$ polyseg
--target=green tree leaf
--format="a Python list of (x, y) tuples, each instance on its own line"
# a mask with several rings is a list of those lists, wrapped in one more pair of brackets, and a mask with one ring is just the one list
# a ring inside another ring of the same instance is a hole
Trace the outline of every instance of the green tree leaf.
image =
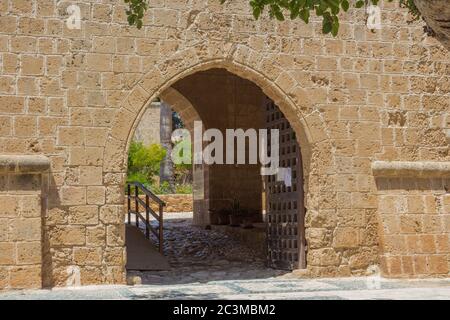
[(325, 34), (327, 34), (331, 32), (332, 28), (332, 24), (329, 20), (325, 19), (323, 21), (322, 28), (322, 32)]
[(358, 0), (355, 5), (356, 8), (362, 8), (364, 6), (365, 2), (362, 0)]
[(301, 10), (299, 15), (302, 20), (307, 24), (309, 23), (310, 13), (310, 11), (306, 9), (302, 9), (304, 10)]
[(335, 38), (337, 36), (339, 29), (339, 18), (338, 20), (337, 16), (335, 16), (333, 17), (331, 33)]
[(342, 10), (343, 9), (346, 13), (348, 10), (350, 5), (348, 1), (349, 0), (343, 0), (341, 3)]

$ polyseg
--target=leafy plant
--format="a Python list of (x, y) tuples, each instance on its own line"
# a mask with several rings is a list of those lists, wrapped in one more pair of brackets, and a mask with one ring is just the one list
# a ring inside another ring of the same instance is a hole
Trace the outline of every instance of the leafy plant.
[(133, 173), (128, 173), (127, 181), (130, 182), (138, 182), (142, 184), (148, 188), (150, 184), (149, 180), (147, 175), (141, 172), (131, 172)]
[(188, 183), (192, 181), (192, 145), (190, 139), (183, 138), (175, 142), (173, 150), (172, 157), (174, 160), (174, 174), (176, 183), (180, 184), (184, 184)]
[(128, 10), (126, 12), (129, 25), (131, 26), (135, 25), (138, 29), (141, 29), (143, 25), (143, 18), (145, 13), (148, 8), (148, 0), (124, 0), (129, 6)]
[(142, 142), (137, 142), (133, 141), (130, 146), (128, 158), (128, 176), (127, 181), (131, 182), (136, 181), (148, 186), (154, 183), (154, 177), (159, 174), (160, 166), (161, 162), (166, 155), (166, 151), (160, 144), (153, 144), (149, 146), (144, 146)]
[(193, 189), (192, 184), (188, 183), (184, 184), (180, 184), (175, 186), (175, 192), (178, 194), (191, 194), (193, 193)]
[(149, 189), (154, 193), (159, 195), (163, 194), (167, 194), (171, 193), (171, 188), (169, 182), (165, 181), (158, 185), (154, 184), (150, 185)]
[[(267, 8), (268, 13), (270, 18), (274, 18), (281, 21), (285, 20), (285, 15), (288, 15), (291, 20), (300, 19), (309, 24), (311, 13), (323, 18), (322, 19), (322, 32), (325, 34), (331, 33), (333, 36), (337, 36), (339, 29), (339, 19), (338, 15), (341, 10), (345, 12), (349, 10), (351, 1), (355, 7), (359, 8), (369, 4), (378, 5), (380, 0), (282, 0), (251, 0), (250, 5), (255, 19), (259, 18)], [(123, 0), (130, 5), (127, 11), (129, 25), (136, 25), (138, 29), (142, 28), (144, 14), (148, 7), (148, 0)], [(420, 14), (413, 0), (398, 0), (402, 7), (408, 8), (414, 19), (420, 19)], [(219, 0), (223, 4), (228, 0)], [(386, 0), (392, 2), (396, 0)]]

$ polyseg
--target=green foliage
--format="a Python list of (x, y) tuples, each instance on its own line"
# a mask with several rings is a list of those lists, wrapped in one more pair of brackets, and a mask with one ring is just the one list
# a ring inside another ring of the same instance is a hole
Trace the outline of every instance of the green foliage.
[[(156, 194), (168, 194), (172, 192), (169, 182), (165, 181), (159, 184), (155, 181), (155, 177), (159, 175), (160, 166), (162, 161), (166, 155), (166, 151), (160, 144), (153, 144), (149, 146), (145, 146), (142, 142), (137, 142), (133, 141), (130, 146), (128, 161), (128, 173), (127, 182), (140, 182), (150, 190)], [(175, 165), (175, 177), (176, 181), (175, 192), (182, 194), (188, 194), (192, 193), (191, 175), (192, 165), (188, 164)]]
[(148, 186), (154, 182), (154, 176), (159, 174), (160, 166), (161, 162), (166, 155), (166, 151), (160, 144), (153, 144), (149, 146), (144, 146), (142, 142), (137, 142), (133, 141), (131, 144), (128, 157), (128, 177), (127, 181), (137, 181), (147, 186)]
[[(158, 185), (155, 183), (149, 185), (148, 188), (154, 193), (158, 195), (167, 194), (173, 193), (168, 182), (166, 180), (159, 185)], [(188, 183), (184, 184), (176, 184), (174, 190), (176, 194), (192, 194), (193, 190), (192, 184)]]
[(160, 184), (159, 186), (154, 183), (149, 186), (149, 189), (154, 193), (158, 195), (171, 193), (171, 190), (169, 182), (165, 181), (161, 183)]
[(129, 6), (128, 10), (126, 12), (129, 25), (131, 26), (135, 25), (138, 29), (141, 29), (143, 25), (143, 18), (145, 13), (148, 8), (148, 0), (124, 0)]
[[(292, 20), (299, 18), (306, 23), (309, 23), (311, 12), (322, 18), (322, 32), (325, 34), (331, 33), (333, 36), (337, 36), (339, 29), (339, 19), (338, 14), (342, 11), (347, 12), (351, 5), (349, 0), (251, 0), (250, 4), (253, 10), (254, 16), (257, 20), (267, 7), (269, 17), (284, 21), (286, 12)], [(409, 8), (414, 17), (418, 18), (420, 14), (412, 0), (399, 0), (401, 6)], [(378, 5), (379, 0), (358, 0), (352, 1), (357, 9), (369, 4)], [(386, 0), (390, 2), (395, 0)]]
[(192, 184), (188, 183), (184, 184), (180, 184), (175, 186), (175, 192), (178, 194), (191, 194), (193, 193), (193, 189)]
[(192, 161), (192, 145), (190, 139), (182, 139), (176, 142), (173, 150), (174, 168), (174, 176), (176, 184), (180, 185), (184, 185), (189, 184), (192, 180), (192, 168), (193, 170)]
[(130, 182), (138, 182), (146, 186), (147, 188), (149, 185), (149, 180), (147, 175), (141, 172), (131, 172), (133, 173), (128, 173), (127, 181)]
[[(326, 34), (330, 33), (334, 36), (337, 36), (339, 29), (339, 19), (338, 15), (341, 10), (345, 12), (349, 10), (352, 1), (357, 9), (369, 4), (378, 5), (379, 0), (251, 0), (250, 5), (254, 16), (256, 20), (263, 14), (264, 10), (268, 10), (269, 17), (281, 21), (285, 20), (285, 14), (287, 14), (291, 20), (300, 19), (309, 24), (311, 13), (315, 14), (322, 18), (322, 31)], [(148, 7), (148, 0), (123, 0), (130, 5), (127, 11), (129, 25), (135, 25), (140, 29), (143, 25), (143, 16)], [(415, 5), (413, 0), (398, 0), (400, 6), (408, 8), (415, 20), (420, 18), (420, 13)], [(218, 0), (223, 4), (227, 0)], [(386, 0), (390, 2), (397, 0)]]

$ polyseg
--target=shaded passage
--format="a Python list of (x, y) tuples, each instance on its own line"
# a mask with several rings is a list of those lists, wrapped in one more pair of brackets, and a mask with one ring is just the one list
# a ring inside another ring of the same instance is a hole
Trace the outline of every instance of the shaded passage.
[(218, 280), (247, 279), (261, 279), (279, 276), (286, 273), (285, 271), (271, 269), (266, 267), (265, 259), (260, 253), (228, 235), (214, 230), (206, 230), (200, 227), (192, 225), (192, 213), (171, 213), (166, 215), (164, 230), (165, 237), (164, 252), (169, 261), (171, 269), (167, 271), (129, 271), (128, 276), (141, 276), (143, 284), (169, 284), (203, 282)]

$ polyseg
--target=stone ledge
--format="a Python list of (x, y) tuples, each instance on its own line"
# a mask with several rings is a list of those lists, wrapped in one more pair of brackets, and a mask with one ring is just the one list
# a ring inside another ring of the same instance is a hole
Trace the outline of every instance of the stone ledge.
[(446, 129), (445, 132), (448, 144), (450, 145), (450, 129)]
[(50, 168), (50, 161), (48, 157), (41, 155), (0, 155), (0, 173), (40, 173), (48, 171)]
[(372, 170), (375, 177), (393, 177), (424, 178), (445, 178), (450, 177), (450, 162), (443, 162), (421, 161), (415, 162), (399, 161), (395, 162), (379, 161), (374, 161), (372, 164)]

